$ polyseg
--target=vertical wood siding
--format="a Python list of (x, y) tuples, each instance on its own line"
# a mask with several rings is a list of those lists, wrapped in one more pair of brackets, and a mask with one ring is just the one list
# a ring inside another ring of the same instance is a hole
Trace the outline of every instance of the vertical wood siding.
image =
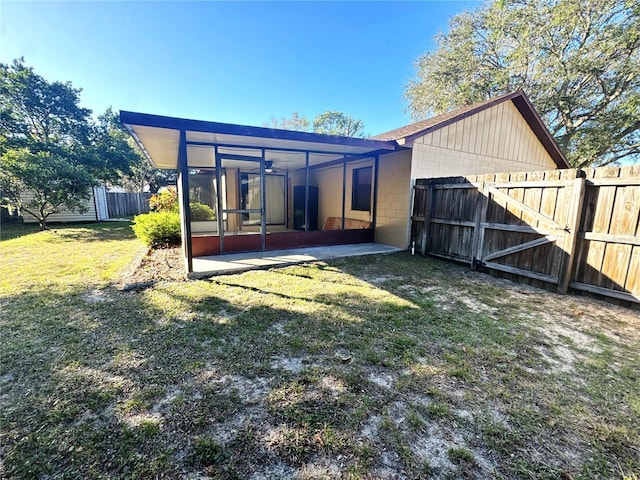
[(489, 173), (500, 171), (531, 171), (556, 168), (556, 165), (536, 136), (512, 102), (503, 102), (493, 107), (415, 139), (413, 145), (412, 178), (429, 178), (460, 175)]

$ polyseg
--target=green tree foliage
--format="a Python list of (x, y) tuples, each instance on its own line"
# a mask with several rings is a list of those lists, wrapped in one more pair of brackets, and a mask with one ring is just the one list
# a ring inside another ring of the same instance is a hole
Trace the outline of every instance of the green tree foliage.
[(51, 214), (59, 212), (62, 206), (84, 212), (84, 201), (88, 199), (91, 188), (96, 183), (94, 178), (82, 165), (75, 165), (66, 158), (47, 151), (41, 151), (33, 153), (26, 147), (15, 149), (9, 149), (2, 156), (0, 162), (0, 190), (4, 198), (12, 205), (22, 211), (29, 213), (38, 220), (41, 229), (45, 229), (47, 220)]
[(365, 136), (364, 131), (364, 125), (362, 121), (349, 116), (341, 112), (333, 111), (327, 111), (315, 117), (313, 124), (314, 132), (323, 134), (362, 138)]
[(293, 112), (289, 118), (283, 117), (279, 119), (272, 117), (269, 121), (264, 123), (263, 126), (269, 128), (273, 128), (297, 131), (309, 131), (310, 127), (310, 121), (304, 116), (300, 116), (298, 112)]
[(283, 117), (279, 120), (273, 117), (262, 125), (269, 128), (278, 128), (290, 130), (307, 132), (311, 131), (322, 134), (335, 135), (363, 138), (365, 136), (364, 131), (364, 124), (361, 120), (355, 119), (341, 112), (333, 111), (327, 111), (316, 116), (312, 122), (295, 112), (288, 118)]
[(89, 197), (92, 186), (101, 181), (115, 181), (129, 171), (129, 166), (135, 157), (135, 153), (113, 125), (113, 113), (109, 111), (95, 122), (90, 118), (91, 111), (80, 106), (80, 89), (74, 88), (70, 82), (49, 82), (25, 65), (21, 58), (10, 64), (0, 64), (0, 162), (3, 196), (20, 211), (24, 210), (36, 217), (42, 229), (46, 228), (47, 219), (51, 214), (59, 212), (62, 207), (81, 210), (82, 202)]
[(172, 188), (153, 195), (149, 200), (149, 207), (152, 212), (179, 212), (178, 197), (176, 188)]
[(632, 0), (497, 0), (473, 12), (460, 14), (451, 19), (448, 32), (437, 37), (437, 48), (419, 58), (416, 63), (417, 75), (406, 87), (405, 95), (413, 118), (417, 120), (519, 89), (525, 90), (573, 166), (606, 165), (622, 159), (638, 161), (640, 152), (640, 3)]
[(157, 192), (159, 188), (175, 180), (176, 170), (164, 170), (155, 168), (135, 144), (134, 140), (124, 128), (117, 114), (110, 108), (98, 118), (97, 129), (100, 134), (101, 144), (98, 149), (111, 166), (126, 164), (127, 168), (115, 169), (110, 170), (113, 174), (108, 180), (108, 184), (120, 186), (130, 191), (144, 192), (148, 187), (151, 192)]
[(103, 181), (113, 185), (120, 183), (121, 178), (131, 174), (131, 167), (143, 157), (139, 150), (130, 143), (131, 136), (124, 130), (117, 115), (110, 106), (91, 126), (91, 155), (87, 156), (86, 165), (91, 168), (96, 177)]
[(176, 182), (177, 171), (174, 169), (161, 169), (155, 168), (147, 158), (142, 155), (138, 155), (135, 161), (130, 164), (129, 173), (121, 176), (116, 184), (130, 191), (144, 192), (143, 191), (157, 192), (162, 187)]

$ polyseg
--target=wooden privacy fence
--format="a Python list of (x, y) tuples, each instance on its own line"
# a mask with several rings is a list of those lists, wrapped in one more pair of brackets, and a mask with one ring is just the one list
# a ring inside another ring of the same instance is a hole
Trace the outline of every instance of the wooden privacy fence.
[(506, 173), (416, 180), (415, 184), (412, 223), (412, 240), (422, 253), (471, 264), (472, 269), (481, 268), (538, 286), (552, 286), (563, 294), (570, 288), (604, 295), (626, 301), (640, 303), (640, 166), (516, 173)]
[(114, 218), (127, 217), (149, 212), (149, 198), (151, 197), (151, 193), (143, 193), (131, 192), (119, 193), (107, 192), (106, 195), (109, 218)]

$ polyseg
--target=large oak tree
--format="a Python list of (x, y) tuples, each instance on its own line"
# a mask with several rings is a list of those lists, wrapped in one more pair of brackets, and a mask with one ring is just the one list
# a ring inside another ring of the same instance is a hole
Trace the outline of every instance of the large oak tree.
[(497, 0), (475, 11), (462, 13), (451, 19), (448, 32), (436, 37), (437, 48), (416, 60), (417, 75), (407, 86), (405, 94), (412, 117), (417, 120), (522, 88), (529, 96), (572, 165), (577, 167), (610, 164), (621, 160), (638, 161), (640, 157), (640, 4), (635, 0)]

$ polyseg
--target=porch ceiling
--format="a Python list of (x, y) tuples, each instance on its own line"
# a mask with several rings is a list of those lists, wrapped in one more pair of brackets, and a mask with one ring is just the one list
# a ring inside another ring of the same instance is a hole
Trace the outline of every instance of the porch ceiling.
[(264, 147), (266, 160), (272, 160), (275, 168), (300, 168), (305, 166), (305, 152), (309, 152), (309, 162), (312, 167), (341, 158), (346, 155), (365, 155), (397, 150), (399, 147), (395, 141), (386, 141), (337, 136), (212, 122), (208, 122), (121, 111), (120, 116), (121, 121), (134, 136), (151, 161), (157, 168), (172, 169), (177, 168), (180, 131), (185, 130), (189, 151), (190, 167), (195, 160), (200, 167), (213, 166), (212, 145), (220, 145), (219, 152), (224, 154), (254, 156), (258, 159)]

